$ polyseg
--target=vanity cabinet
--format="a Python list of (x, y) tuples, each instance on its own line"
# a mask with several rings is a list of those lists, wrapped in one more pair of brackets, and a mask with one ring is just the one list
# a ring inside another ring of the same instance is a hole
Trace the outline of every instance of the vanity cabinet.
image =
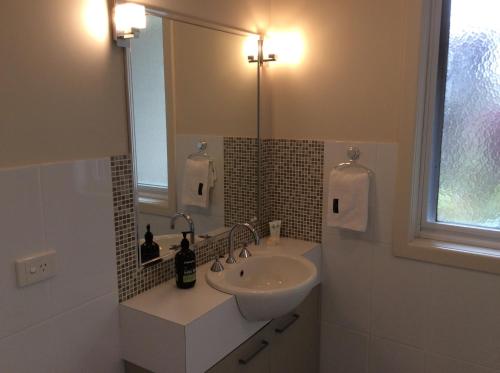
[(318, 284), (296, 310), (287, 315), (272, 321), (210, 369), (206, 373), (311, 373), (319, 371), (319, 298), (320, 288)]

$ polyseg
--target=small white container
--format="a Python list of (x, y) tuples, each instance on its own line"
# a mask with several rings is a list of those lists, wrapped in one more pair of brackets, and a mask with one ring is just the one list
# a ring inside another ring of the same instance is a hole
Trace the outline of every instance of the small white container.
[(278, 245), (280, 240), (281, 222), (281, 220), (277, 220), (275, 221), (269, 222), (270, 232), (270, 237), (268, 241), (268, 244), (273, 245)]

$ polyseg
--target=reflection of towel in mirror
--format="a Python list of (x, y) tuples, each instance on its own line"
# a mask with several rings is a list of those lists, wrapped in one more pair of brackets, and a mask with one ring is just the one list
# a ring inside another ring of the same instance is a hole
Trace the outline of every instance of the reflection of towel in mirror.
[(208, 159), (187, 159), (184, 174), (181, 202), (184, 206), (195, 206), (205, 208), (209, 207), (209, 198), (210, 188), (215, 185), (216, 175), (213, 162)]
[(333, 169), (330, 174), (329, 183), (329, 190), (327, 218), (327, 224), (328, 226), (341, 228), (364, 232), (367, 228), (368, 212), (369, 176), (367, 172), (357, 172), (350, 170), (339, 170)]

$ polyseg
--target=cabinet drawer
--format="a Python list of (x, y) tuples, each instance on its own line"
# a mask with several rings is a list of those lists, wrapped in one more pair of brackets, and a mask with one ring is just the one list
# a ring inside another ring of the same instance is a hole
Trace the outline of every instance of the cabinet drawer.
[(206, 372), (208, 373), (314, 373), (319, 371), (319, 299), (320, 289), (318, 285), (294, 312), (272, 321), (213, 367)]
[(272, 321), (268, 326), (271, 328), (273, 333), (271, 353), (270, 370), (273, 373), (311, 373), (319, 371), (319, 287), (316, 287), (301, 305), (293, 312), (288, 315)]
[(272, 335), (269, 328), (266, 326), (232, 352), (213, 367), (206, 372), (209, 373), (265, 373), (269, 372), (270, 353), (271, 343), (270, 339)]

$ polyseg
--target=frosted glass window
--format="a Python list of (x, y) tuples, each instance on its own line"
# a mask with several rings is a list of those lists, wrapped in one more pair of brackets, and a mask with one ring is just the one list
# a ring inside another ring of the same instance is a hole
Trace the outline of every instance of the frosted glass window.
[(167, 129), (164, 70), (163, 37), (162, 17), (147, 15), (147, 28), (140, 31), (140, 37), (131, 40), (131, 64), (133, 103), (136, 171), (139, 187), (168, 188)]
[(444, 101), (439, 184), (437, 203), (437, 221), (457, 224), (500, 229), (500, 0), (451, 0), (448, 55)]

